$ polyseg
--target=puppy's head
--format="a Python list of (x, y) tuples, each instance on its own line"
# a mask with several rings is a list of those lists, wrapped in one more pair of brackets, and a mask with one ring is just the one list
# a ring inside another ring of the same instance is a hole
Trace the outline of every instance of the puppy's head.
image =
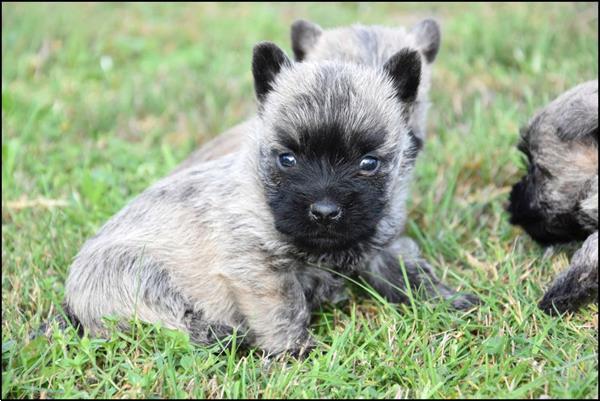
[(511, 223), (522, 226), (533, 239), (545, 245), (584, 239), (593, 231), (597, 230), (598, 158), (598, 110), (597, 81), (579, 85), (562, 95), (545, 108), (538, 112), (522, 132), (518, 148), (526, 156), (527, 174), (512, 188), (508, 210), (511, 215)]
[(419, 88), (415, 101), (411, 106), (410, 117), (408, 124), (415, 135), (421, 139), (425, 138), (425, 122), (428, 105), (428, 93), (430, 85), (431, 68), (439, 50), (441, 39), (440, 29), (438, 23), (431, 19), (426, 19), (415, 25), (412, 29), (408, 30), (403, 27), (392, 27), (355, 25), (330, 29), (323, 29), (316, 24), (305, 20), (296, 20), (291, 27), (291, 41), (296, 61), (336, 61), (376, 67), (381, 67), (395, 54), (403, 49), (409, 49), (419, 52), (422, 56), (421, 74)]
[(394, 200), (403, 195), (419, 144), (407, 127), (405, 110), (415, 98), (419, 85), (421, 58), (418, 52), (407, 50), (395, 54), (380, 68), (375, 69), (362, 66), (332, 62), (314, 63), (294, 63), (273, 43), (260, 43), (254, 49), (253, 72), (261, 122), (259, 145), (259, 173), (277, 230), (287, 239), (305, 252), (316, 254), (346, 251), (393, 235), (401, 212)]

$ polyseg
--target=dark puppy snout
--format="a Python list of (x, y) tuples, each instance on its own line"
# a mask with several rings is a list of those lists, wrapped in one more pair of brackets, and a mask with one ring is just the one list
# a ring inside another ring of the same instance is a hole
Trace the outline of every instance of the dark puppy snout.
[(309, 214), (311, 218), (320, 223), (324, 224), (332, 222), (339, 219), (341, 217), (342, 211), (340, 207), (335, 203), (331, 200), (325, 199), (316, 202), (312, 204), (309, 209)]

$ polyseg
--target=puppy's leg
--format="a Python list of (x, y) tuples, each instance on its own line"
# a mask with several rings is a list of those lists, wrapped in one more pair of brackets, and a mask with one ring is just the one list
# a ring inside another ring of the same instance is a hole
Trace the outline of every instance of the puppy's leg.
[(119, 318), (119, 327), (128, 328), (129, 320), (134, 316), (146, 323), (162, 323), (165, 327), (182, 330), (188, 332), (192, 341), (202, 345), (214, 343), (216, 339), (226, 336), (233, 331), (219, 322), (209, 322), (204, 316), (200, 306), (196, 306), (194, 300), (185, 296), (173, 282), (169, 273), (162, 263), (139, 250), (122, 247), (111, 247), (96, 253), (79, 255), (71, 270), (66, 289), (66, 298), (64, 309), (67, 317), (81, 333), (84, 329), (94, 335), (107, 335), (102, 317), (111, 316)]
[[(228, 336), (233, 334), (235, 330), (234, 327), (220, 323), (207, 320), (201, 310), (195, 310), (189, 309), (184, 313), (183, 321), (192, 342), (199, 345), (210, 345), (221, 341)], [(245, 328), (241, 326), (237, 327), (238, 338), (237, 345), (246, 345), (249, 341), (249, 337)]]
[(571, 261), (570, 267), (559, 275), (554, 281), (540, 302), (539, 307), (548, 314), (561, 313), (568, 311), (574, 311), (585, 304), (593, 300), (597, 301), (598, 287), (598, 232), (595, 232), (586, 239), (582, 246), (574, 255)]
[(342, 279), (329, 272), (316, 267), (312, 267), (303, 270), (296, 275), (303, 289), (306, 301), (311, 311), (326, 302), (336, 303), (341, 301), (347, 299), (346, 288)]
[(259, 273), (245, 271), (242, 279), (232, 280), (230, 284), (238, 309), (247, 325), (254, 344), (273, 355), (285, 352), (289, 352), (294, 355), (304, 355), (314, 347), (314, 343), (308, 331), (308, 326), (310, 319), (310, 310), (300, 283), (293, 273), (272, 271)]
[(417, 244), (406, 236), (395, 241), (391, 246), (374, 257), (370, 262), (366, 271), (359, 273), (369, 284), (390, 302), (401, 303), (407, 302), (406, 281), (399, 261), (403, 262), (408, 283), (412, 289), (423, 289), (428, 298), (440, 298), (451, 301), (452, 306), (457, 309), (467, 309), (481, 302), (475, 295), (457, 293), (440, 281), (436, 276), (431, 266), (421, 257)]

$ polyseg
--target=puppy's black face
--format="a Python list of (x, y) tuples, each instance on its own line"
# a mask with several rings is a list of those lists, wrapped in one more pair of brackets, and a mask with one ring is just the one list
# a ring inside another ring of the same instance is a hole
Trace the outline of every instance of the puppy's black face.
[[(300, 249), (318, 257), (353, 261), (370, 246), (384, 242), (396, 233), (404, 217), (401, 204), (390, 203), (390, 198), (401, 199), (413, 166), (416, 150), (408, 144), (407, 138), (415, 139), (404, 124), (408, 105), (416, 100), (421, 74), (421, 57), (416, 50), (404, 49), (394, 54), (380, 69), (349, 63), (326, 62), (320, 63), (292, 63), (279, 48), (269, 42), (255, 46), (253, 68), (262, 131), (258, 143), (260, 151), (259, 173), (277, 230)], [(389, 215), (389, 224), (378, 224)]]
[(313, 130), (301, 129), (293, 135), (283, 131), (278, 131), (277, 145), (269, 150), (269, 154), (264, 155), (265, 162), (268, 166), (267, 198), (274, 217), (277, 230), (289, 237), (296, 246), (310, 253), (336, 252), (345, 250), (366, 242), (376, 233), (377, 224), (385, 213), (387, 202), (386, 190), (393, 156), (379, 151), (387, 133), (377, 129), (370, 132), (344, 132), (343, 127), (334, 124)]
[(510, 223), (521, 226), (534, 240), (543, 245), (548, 245), (585, 239), (588, 234), (576, 219), (577, 210), (569, 210), (564, 208), (564, 204), (556, 204), (561, 202), (553, 202), (551, 197), (548, 193), (551, 189), (553, 176), (548, 170), (536, 163), (526, 142), (522, 141), (518, 146), (520, 151), (524, 153), (527, 158), (528, 172), (511, 190), (507, 211), (511, 214)]

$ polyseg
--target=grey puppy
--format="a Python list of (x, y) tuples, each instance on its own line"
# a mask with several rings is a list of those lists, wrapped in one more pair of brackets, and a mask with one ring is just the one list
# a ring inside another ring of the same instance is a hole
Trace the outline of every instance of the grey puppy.
[(563, 94), (536, 113), (522, 133), (519, 148), (528, 158), (528, 172), (512, 189), (508, 210), (511, 214), (511, 222), (523, 227), (532, 238), (543, 245), (549, 245), (580, 240), (584, 240), (583, 246), (574, 254), (569, 268), (556, 278), (538, 305), (547, 313), (573, 311), (592, 300), (597, 300), (598, 284), (598, 80), (576, 86)]
[[(425, 138), (426, 113), (429, 105), (428, 96), (430, 85), (432, 65), (439, 50), (441, 36), (439, 26), (435, 20), (425, 19), (416, 24), (412, 29), (408, 30), (403, 27), (387, 28), (389, 27), (356, 25), (325, 30), (316, 24), (305, 20), (298, 20), (291, 25), (291, 41), (296, 61), (310, 62), (337, 61), (379, 69), (396, 53), (402, 49), (413, 49), (421, 54), (422, 60), (419, 82), (415, 98), (397, 111), (402, 113), (415, 142), (414, 151), (416, 157)], [(249, 132), (255, 131), (259, 119), (256, 117), (223, 133), (197, 150), (178, 167), (175, 172), (205, 161), (214, 159), (238, 150)], [(405, 260), (414, 259), (419, 252), (417, 245), (407, 237), (402, 239), (403, 246), (399, 246), (391, 255), (383, 254), (379, 263), (394, 265), (399, 255)], [(397, 292), (373, 279), (370, 283), (374, 285), (389, 299), (398, 301)], [(466, 307), (477, 300), (472, 295), (456, 301), (455, 306)], [(385, 276), (394, 276), (398, 282), (400, 272), (397, 268), (395, 271), (387, 270)], [(399, 209), (404, 207), (405, 197), (398, 197)]]
[[(425, 136), (425, 119), (429, 104), (428, 97), (431, 75), (431, 67), (438, 53), (441, 39), (440, 30), (437, 22), (431, 19), (425, 19), (416, 24), (412, 29), (408, 30), (403, 27), (364, 26), (359, 24), (348, 27), (343, 27), (324, 30), (317, 24), (304, 20), (296, 20), (291, 27), (291, 43), (296, 61), (338, 61), (375, 67), (381, 67), (394, 54), (404, 48), (415, 49), (422, 53), (425, 61), (422, 66), (419, 89), (416, 99), (405, 111), (409, 116), (409, 126), (416, 137), (422, 141)], [(239, 124), (214, 138), (195, 151), (174, 170), (174, 173), (195, 164), (214, 159), (237, 150), (244, 141), (244, 137), (251, 130), (257, 118), (255, 117), (247, 121)]]
[(287, 351), (300, 354), (313, 345), (308, 330), (311, 308), (337, 297), (344, 287), (339, 274), (361, 275), (392, 301), (406, 301), (406, 287), (397, 259), (402, 254), (409, 285), (449, 300), (457, 307), (471, 307), (474, 298), (456, 294), (440, 282), (419, 255), (415, 244), (402, 236), (406, 214), (404, 204), (418, 143), (406, 124), (406, 111), (417, 98), (422, 62), (422, 53), (406, 49), (393, 55), (380, 69), (339, 62), (293, 63), (276, 45), (264, 42), (254, 48), (252, 69), (259, 106), (258, 118), (240, 151), (184, 170), (164, 178), (129, 203), (84, 244), (71, 267), (66, 286), (66, 308), (72, 319), (93, 334), (103, 335), (103, 316), (116, 315), (124, 323), (132, 316), (188, 332), (195, 343), (207, 343), (236, 329), (246, 334), (246, 341), (272, 354)]

